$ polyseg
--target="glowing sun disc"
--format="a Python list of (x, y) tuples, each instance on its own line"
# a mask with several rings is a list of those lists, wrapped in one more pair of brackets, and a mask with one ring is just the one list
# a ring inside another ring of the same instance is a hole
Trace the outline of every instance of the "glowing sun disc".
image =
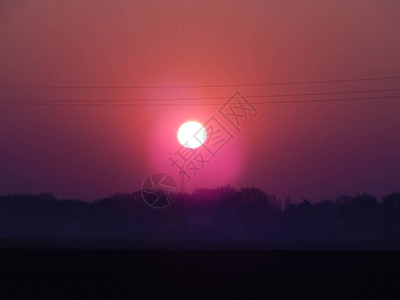
[(196, 148), (200, 146), (205, 142), (206, 138), (206, 131), (204, 127), (199, 123), (194, 121), (190, 121), (183, 124), (179, 127), (177, 136), (180, 143), (182, 145), (187, 148)]

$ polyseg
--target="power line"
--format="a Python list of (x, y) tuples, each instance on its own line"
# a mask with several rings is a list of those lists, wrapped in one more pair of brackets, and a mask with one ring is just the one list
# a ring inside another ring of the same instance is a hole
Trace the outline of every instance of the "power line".
[[(82, 104), (54, 103), (40, 103), (18, 102), (1, 102), (0, 105), (10, 105), (33, 106), (64, 106), (87, 107), (155, 107), (178, 106), (212, 106), (221, 105), (224, 103), (197, 103), (199, 104), (191, 103), (179, 103), (169, 104), (171, 103), (156, 104), (152, 103), (148, 104), (87, 104)], [(274, 101), (254, 102), (250, 102), (253, 104), (288, 104), (307, 103), (342, 102), (352, 101), (369, 100), (387, 99), (398, 100), (400, 99), (400, 94), (395, 96), (380, 96), (368, 97), (346, 98), (338, 98), (315, 100), (306, 100), (284, 101)]]
[[(225, 97), (206, 97), (184, 98), (157, 98), (135, 99), (111, 99), (89, 100), (85, 99), (81, 100), (41, 100), (0, 100), (0, 103), (5, 102), (10, 103), (8, 102), (35, 103), (33, 102), (40, 103), (85, 103), (108, 102), (138, 102), (161, 101), (179, 101), (202, 100), (216, 100), (229, 99), (230, 95)], [(376, 89), (364, 90), (342, 91), (321, 92), (315, 93), (304, 93), (282, 94), (258, 95), (254, 95), (246, 96), (246, 98), (267, 98), (284, 97), (307, 96), (329, 95), (338, 94), (368, 93), (379, 92), (385, 92), (400, 91), (400, 88), (393, 88), (389, 89)]]
[(159, 86), (83, 86), (61, 85), (57, 86), (39, 85), (0, 85), (0, 88), (28, 88), (51, 89), (163, 89), (186, 88), (206, 88), (229, 87), (240, 87), (263, 86), (288, 85), (312, 84), (333, 83), (365, 81), (372, 81), (385, 80), (400, 79), (400, 76), (392, 76), (390, 77), (375, 77), (365, 78), (343, 79), (330, 80), (308, 81), (281, 82), (263, 83), (251, 83), (229, 84), (200, 85), (181, 85)]

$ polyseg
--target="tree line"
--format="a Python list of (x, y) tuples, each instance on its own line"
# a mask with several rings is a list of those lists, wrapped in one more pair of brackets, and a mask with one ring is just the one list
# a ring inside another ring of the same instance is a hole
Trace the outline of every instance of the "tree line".
[(153, 209), (144, 203), (140, 191), (127, 194), (119, 194), (89, 203), (77, 200), (59, 200), (50, 194), (29, 195), (25, 194), (4, 196), (0, 197), (0, 239), (108, 239), (115, 240), (122, 239), (134, 241), (151, 241), (171, 243), (179, 243), (183, 241), (207, 241), (211, 242), (232, 241), (244, 242), (253, 241), (325, 241), (342, 243), (348, 241), (400, 241), (400, 193), (396, 192), (385, 196), (381, 200), (371, 194), (359, 194), (352, 196), (340, 196), (335, 199), (312, 202), (304, 198), (300, 203), (292, 203), (288, 200), (284, 201), (255, 187), (235, 189), (229, 185), (212, 189), (198, 189), (191, 193), (177, 194), (175, 202), (166, 209)]

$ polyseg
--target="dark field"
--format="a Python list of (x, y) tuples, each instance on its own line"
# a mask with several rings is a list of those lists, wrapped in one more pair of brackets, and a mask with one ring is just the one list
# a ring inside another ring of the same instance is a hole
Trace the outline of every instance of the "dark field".
[(205, 299), (226, 297), (247, 299), (264, 297), (338, 299), (395, 298), (399, 288), (400, 253), (395, 251), (362, 252), (356, 251), (195, 251), (165, 251), (67, 250), (21, 250), (3, 249), (0, 253), (1, 260), (0, 271), (3, 278), (1, 282), (3, 291), (11, 292), (9, 299), (14, 299), (22, 294), (27, 299), (41, 299), (45, 296), (50, 296), (54, 299), (64, 298), (77, 299), (144, 299), (159, 296), (164, 298), (181, 297), (188, 299)]

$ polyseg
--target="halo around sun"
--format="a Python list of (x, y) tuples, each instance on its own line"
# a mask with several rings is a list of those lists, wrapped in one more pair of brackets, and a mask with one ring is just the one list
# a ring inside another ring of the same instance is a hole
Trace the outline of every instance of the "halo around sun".
[(177, 135), (179, 143), (187, 148), (197, 148), (201, 146), (206, 140), (206, 131), (202, 124), (199, 123), (195, 121), (189, 121), (184, 123), (179, 127)]

